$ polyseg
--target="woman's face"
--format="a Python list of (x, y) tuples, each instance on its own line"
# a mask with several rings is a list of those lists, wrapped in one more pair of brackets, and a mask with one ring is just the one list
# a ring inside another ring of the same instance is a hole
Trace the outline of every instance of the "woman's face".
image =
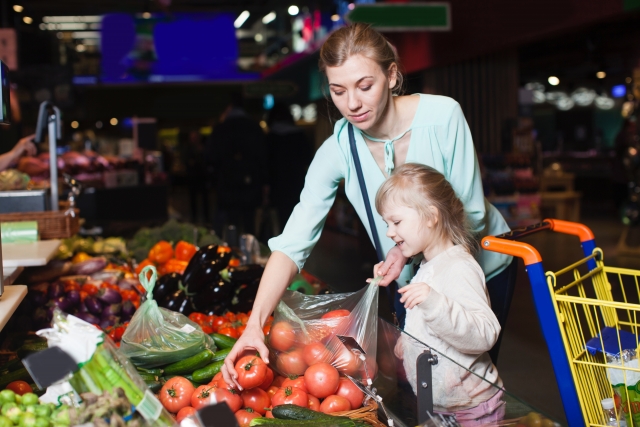
[(348, 58), (341, 66), (325, 68), (332, 100), (343, 116), (356, 127), (363, 131), (374, 128), (384, 114), (391, 94), (391, 89), (396, 85), (396, 74), (394, 68), (385, 73), (375, 61), (361, 55), (355, 55)]

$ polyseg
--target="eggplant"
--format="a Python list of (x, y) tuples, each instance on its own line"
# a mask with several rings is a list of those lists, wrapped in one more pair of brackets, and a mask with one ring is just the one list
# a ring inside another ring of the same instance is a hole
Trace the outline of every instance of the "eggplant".
[(82, 300), (79, 305), (78, 303), (78, 313), (87, 313), (89, 312), (87, 308), (86, 307), (85, 303)]
[[(226, 270), (227, 272), (226, 276), (228, 277), (230, 281), (235, 282), (239, 285), (242, 284), (251, 283), (256, 280), (260, 280), (264, 271), (264, 269), (261, 265), (257, 264), (248, 264), (235, 267), (230, 267)], [(220, 275), (223, 275), (222, 271)]]
[(122, 317), (127, 320), (131, 318), (135, 312), (136, 308), (131, 301), (127, 300), (122, 303), (121, 314)]
[(235, 295), (232, 301), (232, 306), (231, 311), (236, 312), (246, 312), (252, 309), (257, 293), (259, 285), (260, 280), (256, 280), (248, 284), (244, 284), (239, 287), (236, 291)]
[(79, 263), (74, 264), (71, 269), (74, 274), (86, 275), (90, 275), (104, 269), (107, 265), (107, 259), (103, 257), (95, 257)]
[(89, 296), (85, 299), (84, 303), (86, 307), (89, 312), (95, 315), (99, 315), (101, 314), (103, 309), (102, 305), (98, 299), (94, 296)]
[(52, 305), (52, 306), (57, 307), (61, 310), (65, 312), (72, 308), (73, 305), (69, 299), (65, 296), (61, 296), (51, 301)]
[(188, 278), (185, 277), (183, 284), (188, 289), (190, 293), (198, 293), (202, 290), (209, 284), (219, 281), (220, 277), (220, 271), (227, 267), (231, 255), (225, 252), (226, 258), (220, 258), (204, 262), (200, 267), (194, 271), (192, 275)]
[[(123, 279), (122, 279), (117, 283), (119, 288), (122, 290), (126, 290), (130, 289), (138, 291), (137, 288), (138, 283), (139, 285), (139, 280), (136, 278), (125, 278)], [(156, 281), (156, 285), (157, 287), (157, 283)]]
[(121, 303), (122, 299), (121, 294), (117, 291), (113, 289), (109, 288), (101, 288), (97, 294), (97, 298), (102, 302), (106, 304), (116, 304)]
[(41, 307), (45, 305), (48, 300), (47, 294), (41, 291), (33, 290), (28, 291), (29, 298), (35, 307)]
[(80, 318), (80, 319), (92, 324), (96, 325), (100, 324), (100, 319), (92, 314), (87, 312), (81, 312), (76, 315), (76, 317)]
[(115, 316), (120, 315), (122, 307), (121, 304), (112, 304), (107, 306), (103, 309), (101, 314), (103, 318), (110, 316)]
[(208, 245), (198, 250), (191, 259), (184, 272), (183, 273), (183, 282), (185, 285), (191, 281), (192, 276), (196, 275), (201, 270), (202, 266), (205, 266), (213, 262), (218, 266), (217, 271), (219, 271), (227, 267), (231, 257), (231, 252), (219, 252), (219, 245)]
[(159, 302), (164, 300), (168, 295), (172, 294), (178, 290), (183, 277), (182, 275), (176, 272), (166, 274), (161, 277), (157, 280), (153, 290), (153, 299)]
[(231, 310), (231, 304), (228, 300), (224, 302), (219, 302), (211, 305), (206, 308), (206, 310), (202, 311), (205, 314), (209, 316), (213, 315), (220, 316), (227, 312)]
[(181, 313), (187, 316), (194, 311), (192, 306), (191, 299), (189, 298), (185, 289), (180, 289), (172, 294), (168, 295), (163, 302), (161, 306), (167, 309)]
[(216, 283), (212, 283), (207, 285), (201, 290), (193, 295), (192, 299), (194, 307), (198, 312), (204, 312), (211, 306), (221, 303), (230, 303), (234, 295), (236, 289), (234, 285), (221, 279), (219, 279)]
[(105, 330), (114, 325), (118, 323), (119, 323), (120, 319), (118, 316), (110, 315), (111, 316), (104, 317), (100, 319), (100, 321), (99, 326), (104, 330)]
[(79, 291), (75, 290), (69, 290), (71, 291), (67, 292), (66, 297), (69, 301), (72, 306), (73, 307), (77, 306), (80, 302), (80, 295)]
[(64, 285), (59, 281), (55, 281), (49, 286), (48, 295), (50, 299), (55, 299), (61, 297), (65, 295)]

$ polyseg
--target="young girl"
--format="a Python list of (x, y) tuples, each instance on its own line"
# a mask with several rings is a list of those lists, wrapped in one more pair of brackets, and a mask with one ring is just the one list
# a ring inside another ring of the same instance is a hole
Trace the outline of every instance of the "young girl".
[[(501, 392), (490, 384), (503, 385), (487, 352), (496, 343), (501, 328), (491, 309), (483, 271), (472, 255), (476, 249), (476, 242), (470, 231), (463, 205), (444, 176), (433, 168), (422, 164), (406, 163), (396, 169), (377, 191), (376, 207), (388, 227), (387, 236), (392, 239), (405, 257), (412, 257), (421, 254), (424, 258), (417, 273), (409, 284), (399, 289), (400, 301), (407, 308), (405, 332), (444, 355), (433, 368), (434, 405), (439, 412), (454, 414), (463, 426), (474, 426), (501, 419), (505, 412)], [(406, 337), (396, 344), (396, 355), (403, 360), (408, 379), (416, 393), (416, 359), (425, 350), (423, 346)], [(378, 270), (380, 264), (374, 267), (374, 275)]]

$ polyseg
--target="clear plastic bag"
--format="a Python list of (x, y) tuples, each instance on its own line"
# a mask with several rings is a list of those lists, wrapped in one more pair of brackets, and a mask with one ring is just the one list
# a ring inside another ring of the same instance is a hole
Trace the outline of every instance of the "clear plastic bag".
[[(285, 376), (302, 375), (309, 365), (320, 362), (330, 363), (343, 374), (348, 374), (366, 383), (374, 379), (377, 368), (376, 361), (378, 293), (378, 281), (374, 280), (370, 285), (355, 293), (319, 295), (305, 295), (299, 292), (286, 291), (275, 311), (274, 321), (267, 341), (271, 354), (269, 359), (275, 361), (276, 371)], [(339, 337), (352, 337), (345, 344)], [(358, 344), (352, 346), (353, 341)]]
[[(215, 351), (215, 345), (211, 337), (204, 333), (200, 327), (182, 314), (158, 306), (152, 294), (157, 277), (156, 269), (152, 266), (146, 266), (141, 272), (139, 276), (141, 282), (147, 292), (146, 300), (136, 311), (122, 337), (120, 351), (132, 361), (137, 367), (151, 368), (176, 362), (187, 358), (208, 348)], [(150, 279), (147, 275), (148, 271), (152, 273)]]
[[(157, 398), (152, 394), (132, 363), (117, 351), (115, 344), (101, 331), (94, 326), (80, 319), (56, 309), (54, 313), (51, 328), (38, 331), (38, 335), (45, 337), (49, 347), (58, 346), (68, 354), (78, 366), (78, 370), (64, 380), (48, 387), (46, 393), (41, 397), (41, 401), (53, 403), (65, 403), (77, 408), (82, 399), (90, 394), (100, 396), (104, 391), (113, 394), (122, 393), (134, 408), (126, 419), (137, 419), (144, 426), (172, 427), (176, 423)], [(72, 410), (70, 416), (73, 425), (77, 410)]]

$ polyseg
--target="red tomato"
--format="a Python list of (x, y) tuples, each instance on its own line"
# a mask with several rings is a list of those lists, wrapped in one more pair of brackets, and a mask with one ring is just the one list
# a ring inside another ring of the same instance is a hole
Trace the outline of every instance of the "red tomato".
[(267, 366), (261, 358), (257, 356), (244, 356), (235, 364), (235, 369), (238, 375), (237, 383), (244, 389), (249, 389), (260, 386), (264, 382), (267, 372)]
[(211, 326), (202, 325), (201, 327), (203, 332), (208, 335), (214, 333), (213, 328), (209, 327)]
[(199, 325), (205, 321), (207, 317), (205, 314), (197, 312), (193, 312), (187, 317), (191, 320)]
[(345, 309), (337, 309), (339, 310), (334, 310), (324, 314), (321, 318), (322, 319), (326, 319), (340, 317), (345, 317), (349, 315), (350, 315), (350, 311)]
[(216, 388), (213, 394), (215, 398), (216, 402), (226, 402), (232, 412), (236, 412), (241, 409), (243, 402), (241, 397), (236, 391), (232, 389), (228, 389)]
[(249, 408), (238, 410), (235, 414), (236, 419), (240, 427), (249, 427), (252, 420), (256, 418), (260, 418), (262, 416)]
[(331, 395), (326, 397), (324, 401), (320, 404), (320, 411), (327, 414), (337, 412), (347, 411), (351, 410), (350, 404), (348, 400), (341, 396)]
[(269, 340), (269, 344), (277, 351), (286, 351), (290, 349), (295, 343), (295, 333), (292, 326), (288, 322), (280, 321), (272, 326), (268, 336)]
[(230, 322), (234, 322), (236, 319), (236, 315), (233, 313), (229, 311), (222, 316), (226, 319), (226, 320)]
[(265, 415), (265, 418), (275, 418), (272, 413), (272, 411), (267, 411)]
[(195, 390), (190, 381), (185, 378), (177, 376), (170, 379), (163, 386), (159, 394), (159, 398), (164, 407), (170, 412), (175, 414), (181, 409), (190, 405), (192, 396)]
[(80, 296), (80, 301), (82, 302), (86, 301), (84, 300), (90, 295), (86, 292), (82, 291), (79, 292)]
[(274, 378), (274, 374), (272, 369), (268, 367), (267, 368), (267, 373), (266, 373), (264, 382), (258, 387), (266, 391), (270, 387), (273, 382)]
[(276, 364), (279, 370), (288, 375), (303, 375), (308, 366), (304, 361), (303, 356), (301, 350), (294, 350), (287, 353), (283, 353), (278, 356)]
[(81, 291), (83, 291), (90, 295), (95, 295), (99, 290), (99, 288), (98, 287), (94, 285), (89, 283), (82, 284)]
[(32, 389), (28, 383), (24, 381), (13, 381), (6, 386), (5, 389), (11, 390), (15, 393), (20, 395), (24, 395), (26, 393), (33, 393)]
[(236, 340), (239, 336), (238, 333), (236, 329), (232, 327), (224, 327), (217, 330), (219, 334), (228, 336), (232, 338), (236, 338)]
[(210, 405), (214, 403), (212, 397), (215, 387), (208, 385), (203, 385), (196, 388), (191, 397), (191, 406), (197, 410), (201, 409), (203, 407)]
[(115, 341), (120, 341), (125, 331), (125, 329), (123, 326), (119, 326), (114, 328), (114, 333)]
[(176, 420), (179, 423), (185, 418), (196, 413), (196, 409), (190, 406), (188, 406), (183, 408), (177, 413)]
[(335, 367), (341, 372), (352, 376), (356, 374), (360, 368), (362, 362), (354, 353), (350, 351), (345, 347), (338, 355), (336, 359), (332, 362)]
[(331, 355), (325, 345), (319, 342), (312, 342), (304, 347), (303, 352), (303, 358), (306, 364), (311, 366), (317, 363), (330, 361)]
[(72, 290), (79, 291), (81, 290), (80, 284), (74, 280), (68, 280), (64, 282), (64, 289), (65, 293), (66, 293)]
[(235, 388), (233, 387), (229, 384), (225, 382), (224, 377), (223, 379), (222, 377), (217, 380), (213, 380), (209, 385), (213, 386), (217, 388), (226, 389), (231, 389)]
[(246, 329), (246, 325), (239, 325), (241, 326), (237, 326), (236, 329), (239, 336), (241, 336), (245, 330)]
[(266, 391), (270, 398), (272, 399), (275, 394), (280, 388), (276, 386), (272, 385)]
[(282, 384), (286, 378), (286, 377), (279, 375), (275, 375), (272, 385), (278, 387), (278, 388), (282, 386)]
[(278, 390), (271, 400), (274, 407), (279, 405), (288, 404), (292, 404), (304, 407), (308, 406), (308, 396), (306, 392), (297, 388), (293, 387), (286, 387)]
[(216, 330), (218, 330), (222, 324), (227, 323), (227, 321), (224, 317), (220, 316), (214, 316), (214, 318), (212, 321), (212, 327)]
[(273, 323), (269, 322), (268, 323), (267, 322), (263, 328), (263, 332), (265, 336), (269, 335), (271, 328), (272, 324)]
[(266, 411), (271, 405), (271, 399), (267, 392), (259, 388), (254, 388), (252, 389), (245, 390), (240, 394), (243, 400), (243, 404), (245, 408), (250, 408), (254, 411), (262, 415), (265, 415)]
[(244, 313), (239, 313), (237, 314), (236, 315), (236, 321), (241, 323), (242, 325), (246, 325), (248, 320), (248, 315)]
[(284, 380), (281, 387), (296, 387), (308, 393), (308, 390), (306, 385), (304, 376), (301, 376), (293, 375), (288, 378)]
[(305, 379), (309, 392), (321, 399), (333, 394), (337, 391), (339, 383), (339, 374), (336, 368), (327, 363), (319, 363), (308, 368), (305, 372)]
[(364, 399), (364, 393), (350, 380), (346, 378), (340, 378), (339, 383), (338, 389), (335, 394), (341, 396), (345, 398), (349, 401), (351, 406), (351, 410), (357, 409), (361, 407)]
[(318, 398), (310, 394), (308, 394), (308, 408), (315, 411), (319, 411), (320, 409), (320, 402)]

